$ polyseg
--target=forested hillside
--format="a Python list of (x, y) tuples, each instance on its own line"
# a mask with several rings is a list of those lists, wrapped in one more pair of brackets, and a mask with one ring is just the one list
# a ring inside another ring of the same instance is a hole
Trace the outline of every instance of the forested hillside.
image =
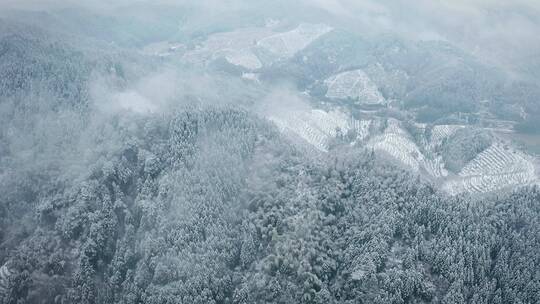
[[(310, 17), (277, 21), (271, 4), (253, 4), (258, 14), (248, 15), (251, 4), (219, 17), (219, 13), (204, 15), (209, 7), (147, 5), (143, 2), (100, 14), (89, 8), (0, 14), (0, 304), (67, 303), (131, 304), (376, 303), (472, 303), (477, 304), (540, 303), (540, 195), (535, 158), (495, 133), (520, 128), (536, 133), (534, 118), (538, 111), (536, 85), (523, 80), (511, 82), (501, 67), (494, 68), (445, 41), (406, 41), (407, 36), (362, 34), (328, 16), (321, 8), (306, 10)], [(515, 121), (499, 120), (505, 115), (521, 117)]]
[(225, 108), (187, 108), (166, 116), (118, 117), (87, 134), (90, 146), (99, 143), (102, 148), (90, 164), (75, 175), (60, 168), (36, 171), (14, 172), (2, 177), (1, 244), (3, 303), (27, 302), (111, 303), (359, 303), (441, 302), (446, 303), (533, 303), (539, 298), (540, 274), (536, 265), (540, 260), (540, 191), (528, 189), (512, 194), (476, 201), (466, 197), (445, 198), (407, 173), (380, 163), (370, 154), (351, 152), (333, 156), (324, 162), (310, 162), (280, 137), (275, 129), (260, 119), (244, 112)]
[[(539, 296), (540, 274), (536, 265), (540, 262), (540, 191), (528, 189), (512, 194), (475, 201), (467, 197), (445, 198), (407, 173), (379, 163), (368, 153), (350, 152), (330, 158), (325, 164), (309, 162), (284, 141), (270, 125), (246, 113), (228, 109), (206, 108), (183, 110), (171, 115), (141, 118), (123, 125), (122, 120), (104, 124), (100, 130), (116, 134), (115, 146), (100, 152), (99, 159), (75, 176), (55, 171), (26, 172), (29, 176), (2, 176), (2, 252), (0, 258), (7, 272), (2, 278), (4, 303), (28, 302), (115, 303), (359, 303), (441, 302), (446, 303), (534, 303)], [(95, 143), (104, 141), (103, 134), (94, 134), (90, 140)]]

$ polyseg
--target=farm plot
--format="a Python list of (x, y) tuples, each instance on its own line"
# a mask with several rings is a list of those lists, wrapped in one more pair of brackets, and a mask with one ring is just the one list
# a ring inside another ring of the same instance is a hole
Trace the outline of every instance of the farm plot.
[(232, 64), (253, 70), (262, 67), (262, 63), (253, 51), (258, 41), (273, 34), (272, 31), (266, 28), (249, 28), (237, 30), (232, 32), (219, 33), (211, 35), (203, 44), (194, 50), (188, 52), (182, 57), (185, 61), (193, 63), (204, 64), (219, 58), (223, 58)]
[(360, 70), (351, 71), (345, 72), (332, 76), (324, 81), (328, 89), (327, 90), (326, 97), (333, 99), (352, 99), (361, 104), (366, 104), (373, 105), (384, 104), (385, 100), (375, 83), (370, 79), (366, 73)]
[(291, 111), (286, 114), (277, 116), (276, 114), (268, 118), (279, 127), (281, 131), (286, 133), (290, 132), (301, 138), (321, 151), (327, 152), (329, 141), (337, 135), (338, 130), (344, 134), (350, 130), (356, 131), (359, 137), (366, 136), (367, 129), (364, 129), (370, 124), (365, 122), (358, 122), (345, 113), (336, 110), (327, 112), (319, 109), (314, 109), (305, 111)]
[(260, 40), (257, 44), (260, 48), (264, 49), (278, 58), (289, 58), (305, 48), (318, 38), (331, 31), (332, 28), (323, 24), (301, 24), (296, 28), (287, 32), (275, 34)]
[(448, 193), (455, 194), (464, 192), (481, 193), (490, 192), (513, 186), (521, 186), (535, 183), (537, 180), (534, 164), (531, 158), (525, 154), (516, 150), (506, 147), (500, 143), (496, 143), (481, 153), (464, 167), (459, 174), (459, 179), (450, 181), (443, 187)]

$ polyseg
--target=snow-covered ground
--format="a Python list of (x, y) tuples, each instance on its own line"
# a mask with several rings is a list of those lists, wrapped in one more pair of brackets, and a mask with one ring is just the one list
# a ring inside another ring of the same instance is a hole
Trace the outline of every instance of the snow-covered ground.
[(371, 80), (365, 72), (361, 70), (354, 70), (345, 72), (332, 76), (324, 81), (328, 89), (326, 95), (326, 97), (334, 99), (348, 99), (348, 98), (356, 100), (361, 104), (384, 104), (385, 100), (375, 83)]
[[(328, 112), (316, 109), (310, 110), (298, 111), (293, 111), (278, 116), (274, 115), (269, 117), (280, 129), (283, 133), (291, 133), (305, 140), (305, 141), (321, 151), (327, 152), (329, 140), (336, 136), (338, 129), (345, 135), (349, 130), (353, 130), (356, 134), (356, 140), (365, 140), (370, 134), (371, 120), (357, 120), (342, 112), (338, 111), (332, 111)], [(417, 173), (422, 170), (428, 173), (431, 177), (437, 178), (446, 176), (449, 173), (444, 169), (444, 165), (440, 156), (429, 158), (424, 156), (419, 148), (407, 132), (400, 126), (400, 122), (390, 118), (388, 125), (383, 134), (374, 137), (367, 143), (367, 147), (372, 149), (377, 152), (381, 152), (395, 159), (406, 167)]]
[(452, 180), (446, 183), (443, 187), (448, 193), (455, 194), (465, 192), (482, 193), (494, 191), (508, 187), (529, 185), (537, 182), (533, 159), (529, 156), (521, 152), (505, 146), (501, 143), (496, 143), (481, 153), (464, 167), (459, 174), (459, 179)]
[(443, 141), (451, 136), (457, 131), (460, 129), (464, 128), (466, 126), (460, 125), (437, 125), (432, 128), (431, 132), (430, 143), (432, 147), (436, 147), (442, 144)]
[(317, 109), (305, 110), (291, 111), (285, 114), (269, 116), (269, 119), (275, 123), (283, 133), (289, 132), (300, 137), (320, 151), (328, 152), (328, 148), (329, 140), (337, 135), (338, 130), (344, 134), (351, 130), (355, 130), (360, 138), (366, 135), (369, 122), (359, 122), (353, 119), (349, 115), (337, 110), (328, 112)]
[(400, 122), (394, 119), (388, 119), (388, 125), (383, 134), (375, 137), (370, 141), (369, 146), (375, 151), (384, 153), (395, 159), (408, 168), (417, 173), (423, 169), (430, 175), (436, 178), (446, 176), (447, 173), (440, 157), (429, 158), (425, 157), (418, 146), (406, 131), (400, 126)]
[[(268, 117), (285, 133), (301, 139), (320, 151), (328, 152), (330, 140), (337, 135), (338, 130), (344, 135), (352, 129), (356, 135), (356, 141), (367, 141), (367, 147), (389, 156), (414, 172), (426, 174), (435, 180), (443, 183), (443, 189), (451, 194), (467, 192), (485, 193), (512, 186), (526, 185), (538, 182), (533, 161), (529, 156), (516, 150), (508, 149), (499, 141), (473, 159), (456, 176), (449, 176), (442, 158), (437, 149), (446, 140), (465, 125), (437, 125), (432, 128), (429, 136), (415, 139), (405, 129), (399, 120), (389, 118), (387, 128), (380, 134), (371, 134), (372, 125), (378, 120), (357, 120), (340, 110), (326, 111), (307, 107), (273, 114)], [(193, 62), (198, 60), (205, 62), (221, 57), (233, 64), (253, 70), (260, 68), (263, 64), (256, 55), (262, 48), (279, 58), (289, 58), (332, 29), (323, 25), (302, 24), (293, 30), (277, 34), (270, 28), (260, 28), (244, 29), (233, 32), (212, 35), (201, 47), (186, 54), (184, 58)], [(363, 70), (353, 70), (334, 75), (324, 81), (328, 88), (326, 97), (336, 99), (353, 99), (362, 104), (383, 104), (387, 102), (375, 84)], [(241, 76), (247, 80), (258, 82), (258, 74), (254, 72), (246, 72)], [(418, 128), (425, 129), (430, 126), (417, 124)]]
[(398, 121), (391, 119), (387, 128), (383, 134), (372, 139), (369, 145), (376, 151), (383, 152), (395, 159), (414, 172), (420, 172), (423, 168), (431, 177), (447, 179), (443, 186), (443, 190), (453, 195), (464, 192), (475, 193), (486, 193), (509, 187), (534, 184), (538, 182), (533, 159), (526, 154), (510, 147), (501, 142), (497, 142), (478, 155), (463, 168), (457, 176), (448, 178), (448, 172), (444, 167), (442, 157), (431, 150), (431, 146), (439, 144), (446, 138), (462, 127), (457, 125), (436, 126), (433, 130), (429, 146), (425, 147), (429, 157), (422, 154), (418, 146), (400, 126)]
[(238, 30), (230, 32), (219, 33), (211, 35), (199, 46), (195, 49), (187, 52), (183, 55), (183, 60), (197, 64), (205, 64), (215, 59), (222, 58), (234, 65), (243, 67), (250, 70), (255, 70), (261, 68), (263, 64), (257, 54), (256, 49), (263, 50), (271, 54), (276, 59), (290, 58), (313, 42), (318, 38), (332, 30), (329, 26), (317, 24), (301, 24), (293, 30), (287, 32), (279, 33), (272, 31), (272, 27), (248, 28)]
[(509, 187), (533, 184), (538, 182), (533, 159), (526, 154), (511, 148), (499, 141), (478, 155), (471, 161), (455, 176), (449, 176), (449, 172), (445, 169), (444, 162), (441, 156), (434, 152), (432, 147), (441, 143), (446, 138), (462, 127), (458, 125), (441, 125), (433, 128), (430, 139), (425, 141), (426, 145), (423, 151), (408, 132), (401, 126), (401, 122), (395, 119), (390, 119), (383, 133), (370, 138), (370, 130), (373, 120), (356, 120), (341, 111), (326, 111), (314, 109), (308, 110), (292, 110), (285, 114), (269, 117), (283, 132), (292, 134), (303, 139), (314, 147), (321, 151), (327, 152), (330, 139), (336, 136), (338, 129), (344, 134), (350, 130), (355, 130), (357, 140), (369, 139), (366, 146), (378, 153), (382, 153), (394, 159), (405, 167), (416, 173), (424, 173), (434, 179), (443, 181), (442, 189), (452, 195), (465, 192), (474, 193), (486, 193)]
[(231, 64), (243, 67), (254, 70), (262, 67), (262, 63), (256, 55), (252, 53), (252, 51), (248, 49), (243, 49), (239, 50), (235, 50), (223, 51), (223, 55), (226, 60)]
[(370, 128), (372, 124), (372, 120), (359, 120), (351, 119), (351, 128), (354, 129), (357, 135), (357, 140), (365, 140), (370, 134)]
[(304, 24), (299, 25), (298, 27), (290, 31), (276, 34), (265, 38), (261, 40), (257, 43), (258, 46), (266, 50), (278, 58), (289, 58), (305, 48), (318, 38), (332, 30), (332, 28), (323, 24)]
[(4, 266), (0, 267), (0, 295), (5, 294), (7, 291), (8, 287), (8, 283), (9, 277), (11, 274), (9, 270), (6, 265), (2, 265)]
[(415, 172), (419, 172), (420, 168), (420, 154), (417, 146), (410, 140), (404, 136), (392, 133), (384, 133), (384, 134), (375, 138), (371, 144), (371, 147), (377, 152), (382, 152), (387, 154), (397, 160), (410, 169)]
[(186, 50), (186, 45), (178, 43), (173, 43), (166, 41), (162, 41), (160, 42), (152, 43), (145, 46), (142, 50), (144, 54), (153, 56), (164, 57), (170, 56), (176, 53), (182, 52)]
[(262, 63), (253, 51), (258, 41), (273, 34), (270, 28), (246, 28), (230, 32), (219, 33), (211, 35), (208, 38), (203, 44), (194, 50), (187, 52), (183, 57), (184, 60), (189, 62), (203, 64), (218, 58), (223, 58), (232, 64), (250, 69), (257, 69), (262, 67)]
[(255, 73), (243, 73), (242, 76), (243, 79), (252, 81), (258, 83), (260, 83), (259, 74)]
[(441, 155), (434, 155), (433, 158), (425, 158), (424, 161), (424, 168), (428, 174), (435, 178), (443, 178), (447, 176), (448, 176), (448, 171), (445, 169), (444, 162)]

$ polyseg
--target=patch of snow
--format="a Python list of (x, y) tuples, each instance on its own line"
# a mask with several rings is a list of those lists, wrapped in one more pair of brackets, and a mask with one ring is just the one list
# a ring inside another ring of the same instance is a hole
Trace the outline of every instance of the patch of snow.
[(300, 24), (298, 27), (288, 32), (280, 33), (264, 38), (257, 43), (259, 47), (265, 49), (279, 58), (289, 58), (305, 48), (318, 38), (332, 30), (333, 28), (323, 24)]
[(208, 37), (206, 41), (195, 49), (184, 54), (183, 59), (188, 62), (199, 64), (205, 64), (218, 58), (223, 58), (232, 64), (253, 70), (262, 67), (262, 63), (253, 51), (258, 41), (273, 34), (273, 32), (266, 28), (247, 28), (229, 32), (214, 34)]
[(456, 131), (465, 127), (466, 126), (460, 125), (437, 125), (433, 127), (431, 131), (430, 144), (432, 147), (436, 147), (441, 145), (444, 140), (444, 139), (448, 138), (453, 135)]
[(157, 110), (157, 106), (149, 100), (140, 94), (134, 91), (130, 91), (124, 92), (117, 93), (113, 96), (113, 100), (122, 108), (128, 110), (139, 113), (152, 113)]
[(2, 265), (4, 266), (0, 267), (0, 294), (5, 294), (8, 290), (8, 283), (9, 277), (11, 274), (11, 273), (6, 265)]
[(383, 134), (375, 137), (367, 144), (375, 151), (385, 153), (405, 166), (414, 172), (419, 173), (423, 169), (431, 176), (437, 178), (447, 176), (448, 172), (444, 168), (443, 162), (441, 157), (436, 157), (432, 159), (425, 157), (417, 145), (406, 131), (400, 126), (399, 121), (392, 119), (388, 119), (388, 125)]
[(480, 193), (485, 193), (494, 191), (509, 187), (533, 184), (538, 181), (532, 159), (527, 155), (519, 151), (505, 147), (500, 143), (495, 143), (484, 151), (479, 154), (470, 162), (464, 167), (458, 175), (460, 179), (455, 179), (447, 182), (442, 188), (450, 194), (456, 194), (465, 192)]
[(375, 138), (371, 144), (371, 147), (376, 151), (383, 152), (410, 168), (414, 172), (419, 172), (420, 166), (420, 162), (419, 158), (420, 154), (417, 146), (410, 140), (406, 137), (396, 134), (386, 133)]
[(419, 172), (421, 162), (423, 162), (424, 157), (417, 146), (409, 137), (406, 131), (399, 126), (399, 122), (393, 119), (388, 119), (388, 125), (383, 134), (376, 137), (370, 141), (369, 146), (375, 151), (382, 152), (387, 154), (415, 172)]
[(249, 69), (253, 70), (261, 68), (262, 64), (258, 57), (249, 50), (245, 49), (235, 50), (225, 52), (224, 57), (229, 63)]
[(345, 72), (332, 76), (324, 81), (324, 82), (328, 88), (326, 95), (326, 97), (334, 99), (349, 99), (347, 98), (358, 100), (358, 103), (363, 104), (383, 104), (386, 102), (375, 83), (371, 80), (365, 72), (361, 70), (354, 70)]
[(275, 19), (270, 18), (265, 20), (265, 26), (270, 28), (275, 27), (281, 23), (281, 21), (276, 19)]
[(142, 50), (144, 54), (161, 57), (166, 57), (185, 50), (186, 48), (184, 44), (177, 43), (173, 43), (166, 41), (162, 41), (160, 42), (152, 43), (146, 46)]
[(259, 74), (257, 73), (243, 73), (242, 76), (243, 79), (250, 80), (258, 83), (260, 82), (259, 78)]
[(369, 136), (370, 132), (370, 128), (372, 124), (372, 120), (358, 120), (352, 119), (351, 122), (351, 128), (355, 130), (357, 134), (357, 139), (360, 140), (364, 140)]
[(284, 115), (274, 115), (269, 117), (280, 129), (284, 133), (290, 132), (300, 137), (320, 151), (327, 152), (328, 148), (329, 140), (337, 135), (338, 129), (344, 134), (352, 129), (354, 130), (357, 124), (349, 115), (337, 110), (328, 112), (317, 109), (305, 110), (291, 111)]

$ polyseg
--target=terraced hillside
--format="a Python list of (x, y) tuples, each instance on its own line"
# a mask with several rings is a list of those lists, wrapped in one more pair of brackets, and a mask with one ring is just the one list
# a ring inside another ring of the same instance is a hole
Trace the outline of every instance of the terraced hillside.
[(291, 111), (283, 115), (274, 115), (267, 117), (279, 127), (282, 132), (287, 133), (291, 133), (301, 138), (321, 151), (327, 152), (328, 148), (329, 140), (333, 138), (337, 135), (338, 130), (344, 134), (351, 130), (357, 134), (357, 138), (362, 139), (367, 136), (370, 123), (369, 121), (358, 121), (353, 119), (344, 113), (336, 110), (328, 112), (317, 109), (303, 111)]
[(430, 141), (430, 145), (434, 147), (438, 146), (442, 144), (443, 140), (449, 137), (453, 134), (458, 130), (465, 127), (466, 126), (460, 125), (437, 125), (432, 128), (431, 132)]
[(269, 36), (273, 33), (269, 28), (248, 28), (246, 29), (241, 29), (231, 32), (220, 33), (211, 35), (201, 46), (194, 50), (188, 52), (183, 56), (183, 60), (194, 63), (205, 64), (211, 61), (219, 58), (223, 58), (232, 64), (243, 67), (247, 69), (257, 69), (263, 66), (258, 57), (254, 54), (253, 49), (257, 41)]
[(298, 27), (290, 31), (273, 35), (260, 40), (257, 45), (279, 58), (289, 58), (293, 56), (298, 52), (305, 48), (318, 38), (332, 30), (332, 27), (322, 24), (304, 24), (299, 25)]
[(415, 172), (420, 172), (423, 168), (432, 178), (446, 180), (443, 185), (443, 190), (453, 195), (464, 192), (473, 193), (485, 193), (495, 191), (509, 187), (533, 184), (538, 182), (533, 159), (524, 153), (510, 147), (501, 142), (497, 142), (484, 151), (480, 153), (471, 161), (455, 176), (450, 177), (443, 160), (432, 148), (440, 143), (456, 131), (464, 127), (459, 125), (443, 125), (434, 127), (431, 134), (431, 138), (424, 150), (430, 155), (423, 155), (415, 142), (409, 137), (396, 120), (390, 120), (389, 126), (383, 134), (373, 139), (370, 146), (376, 150), (387, 154)]
[(270, 117), (280, 128), (284, 132), (288, 132), (301, 138), (319, 150), (327, 153), (329, 140), (337, 135), (337, 129), (345, 133), (352, 129), (356, 134), (356, 142), (368, 139), (366, 147), (394, 159), (408, 169), (418, 174), (422, 174), (435, 181), (442, 183), (442, 189), (452, 195), (465, 192), (474, 193), (486, 193), (509, 187), (533, 184), (538, 181), (532, 157), (505, 145), (499, 141), (477, 155), (472, 161), (468, 162), (458, 174), (452, 175), (446, 170), (443, 158), (435, 148), (455, 132), (465, 127), (461, 125), (440, 125), (433, 127), (429, 137), (421, 141), (422, 148), (402, 126), (400, 121), (395, 119), (389, 119), (387, 126), (381, 134), (377, 135), (369, 133), (373, 122), (369, 120), (354, 120), (343, 112), (333, 111), (312, 110), (301, 112), (292, 112), (280, 117)]
[(301, 24), (293, 30), (281, 33), (273, 31), (272, 26), (264, 27), (257, 27), (240, 29), (230, 32), (219, 33), (211, 35), (203, 43), (193, 50), (186, 52), (183, 56), (183, 61), (199, 64), (206, 64), (214, 60), (222, 58), (231, 64), (237, 66), (250, 70), (255, 70), (261, 68), (265, 64), (270, 64), (275, 60), (286, 59), (291, 57), (309, 45), (321, 36), (332, 30), (330, 26), (314, 24)]
[(372, 148), (376, 151), (385, 153), (389, 155), (411, 169), (415, 172), (419, 172), (420, 168), (420, 156), (418, 148), (412, 141), (401, 135), (388, 132), (380, 136), (375, 139), (372, 144)]
[(352, 119), (351, 122), (352, 126), (350, 127), (355, 131), (357, 135), (356, 139), (359, 140), (365, 140), (370, 134), (370, 128), (372, 124), (372, 120), (360, 120)]
[(325, 80), (328, 89), (326, 95), (326, 97), (333, 99), (351, 99), (355, 100), (360, 104), (366, 104), (373, 105), (384, 104), (385, 100), (376, 85), (363, 70), (354, 70), (341, 73), (333, 76)]
[(443, 165), (440, 157), (430, 158), (425, 157), (417, 145), (410, 136), (400, 125), (399, 121), (393, 119), (389, 119), (387, 127), (383, 133), (370, 141), (369, 146), (376, 151), (384, 153), (395, 159), (414, 172), (418, 173), (422, 170), (431, 176), (436, 178), (446, 176), (447, 173)]
[(4, 266), (0, 267), (0, 301), (2, 304), (4, 294), (7, 292), (9, 286), (8, 285), (9, 276), (12, 274), (10, 272), (6, 265), (2, 265)]
[[(463, 132), (467, 126), (455, 124), (436, 125), (430, 128), (428, 124), (414, 123), (420, 132), (411, 135), (398, 119), (389, 119), (387, 127), (381, 132), (372, 127), (374, 123), (385, 121), (374, 112), (361, 120), (354, 119), (348, 113), (337, 110), (302, 109), (271, 115), (267, 117), (284, 132), (320, 151), (328, 152), (331, 141), (339, 134), (355, 134), (354, 138), (349, 136), (348, 140), (391, 157), (403, 166), (436, 182), (443, 184), (443, 189), (452, 194), (467, 192), (485, 193), (506, 187), (534, 183), (537, 179), (532, 160), (526, 155), (515, 150), (504, 148), (500, 142), (489, 147), (491, 141), (485, 145), (488, 149), (471, 150), (449, 149), (447, 147), (468, 147), (467, 143), (477, 141), (461, 136), (456, 144), (450, 141)], [(206, 64), (217, 59), (223, 59), (231, 64), (245, 69), (242, 78), (260, 83), (265, 82), (258, 77), (261, 68), (271, 67), (276, 63), (300, 62), (302, 64), (310, 60), (309, 52), (305, 54), (300, 53), (315, 46), (325, 49), (333, 49), (332, 44), (318, 44), (334, 34), (333, 28), (327, 25), (302, 23), (292, 30), (277, 33), (274, 26), (247, 28), (211, 35), (199, 47), (184, 54), (183, 59), (188, 62)], [(329, 99), (351, 100), (360, 105), (385, 105), (387, 101), (384, 96), (396, 96), (388, 92), (403, 91), (386, 87), (385, 80), (392, 79), (391, 83), (398, 82), (404, 85), (403, 79), (409, 79), (408, 74), (398, 77), (400, 81), (388, 76), (384, 67), (375, 65), (378, 69), (355, 69), (343, 72), (343, 68), (325, 69), (319, 74), (311, 75), (297, 74), (316, 81), (322, 90), (314, 90)], [(317, 79), (317, 75), (325, 75)]]
[(459, 179), (450, 181), (443, 186), (445, 190), (453, 194), (465, 192), (482, 193), (489, 192), (513, 186), (521, 186), (531, 184), (536, 182), (537, 178), (533, 161), (530, 157), (523, 153), (505, 146), (501, 143), (496, 143), (481, 153), (474, 159), (465, 166), (459, 174)]

